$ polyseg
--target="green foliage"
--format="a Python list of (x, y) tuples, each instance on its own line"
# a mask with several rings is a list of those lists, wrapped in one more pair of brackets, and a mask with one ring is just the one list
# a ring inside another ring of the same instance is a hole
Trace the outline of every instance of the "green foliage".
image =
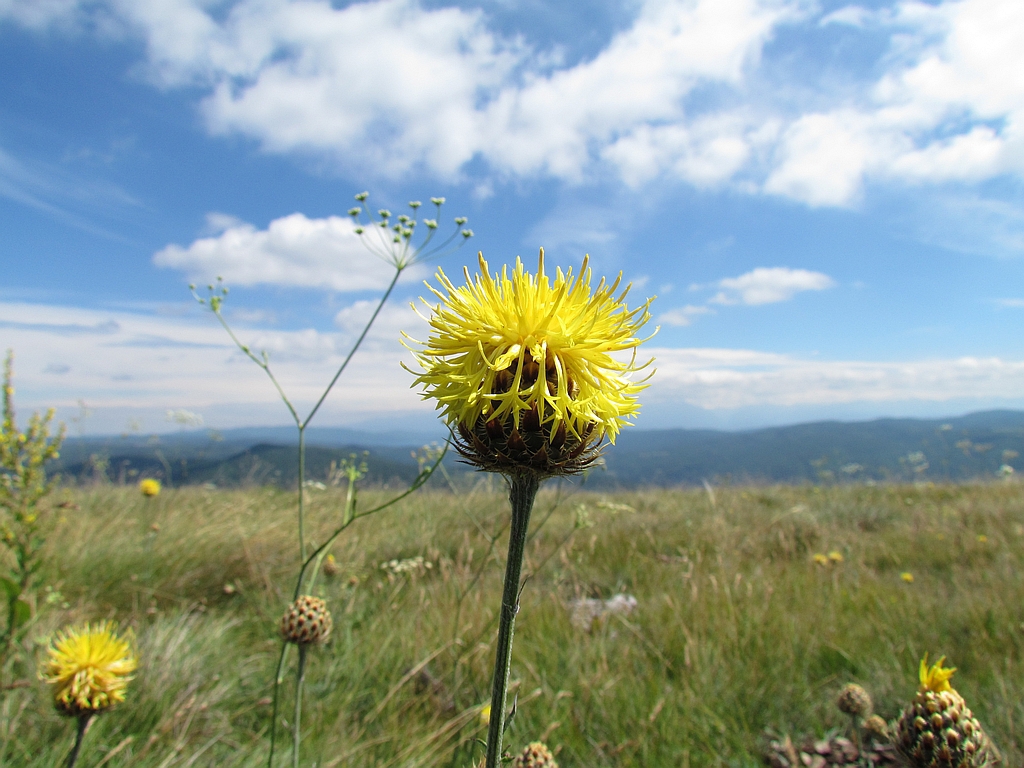
[[(505, 741), (513, 750), (544, 736), (561, 766), (753, 766), (759, 764), (762, 729), (822, 735), (847, 723), (833, 701), (842, 685), (855, 680), (869, 691), (881, 716), (893, 719), (917, 689), (917, 665), (925, 651), (957, 667), (956, 686), (1011, 765), (1024, 765), (1024, 519), (1024, 498), (1016, 485), (717, 488), (713, 505), (706, 491), (646, 491), (605, 496), (585, 491), (559, 500), (556, 488), (541, 490), (534, 525), (551, 518), (528, 544), (512, 678), (518, 709)], [(279, 650), (274, 623), (294, 589), (294, 545), (288, 538), (295, 495), (271, 488), (231, 491), (183, 487), (146, 500), (133, 488), (100, 485), (68, 492), (80, 509), (57, 522), (44, 547), (40, 580), (59, 586), (70, 607), (44, 611), (30, 631), (39, 642), (60, 625), (110, 617), (137, 634), (140, 665), (125, 702), (94, 721), (80, 765), (130, 768), (190, 765), (246, 768), (266, 762), (273, 676)], [(508, 518), (505, 493), (485, 476), (476, 490), (457, 495), (437, 490), (413, 494), (333, 543), (339, 571), (321, 575), (314, 591), (330, 603), (335, 629), (330, 644), (309, 655), (303, 716), (303, 765), (467, 768), (482, 755), (479, 710), (489, 697), (494, 622), (501, 585), (503, 542), (491, 542)], [(71, 747), (72, 727), (54, 713), (42, 683), (5, 692), (0, 705), (0, 764), (31, 768), (58, 766)], [(309, 539), (324, 543), (343, 521), (348, 488), (308, 490)], [(609, 598), (622, 591), (638, 599), (633, 613), (607, 616), (586, 630), (573, 625), (571, 600)], [(366, 510), (387, 499), (387, 490), (362, 488), (358, 505)], [(282, 689), (282, 718), (291, 721), (291, 686)], [(843, 562), (814, 563), (814, 553), (842, 552)]]
[(17, 427), (14, 403), (13, 370), (13, 354), (9, 349), (4, 366), (2, 402), (3, 410), (0, 426), (0, 540), (14, 564), (5, 564), (8, 572), (0, 575), (0, 587), (7, 602), (6, 621), (0, 640), (0, 661), (5, 657), (17, 635), (31, 617), (31, 605), (28, 599), (34, 577), (41, 565), (41, 552), (45, 542), (45, 529), (38, 502), (53, 489), (56, 478), (47, 478), (44, 468), (46, 462), (59, 456), (59, 448), (64, 436), (64, 426), (51, 438), (50, 430), (54, 412), (51, 408), (44, 417), (36, 413), (30, 417), (27, 429), (23, 433)]

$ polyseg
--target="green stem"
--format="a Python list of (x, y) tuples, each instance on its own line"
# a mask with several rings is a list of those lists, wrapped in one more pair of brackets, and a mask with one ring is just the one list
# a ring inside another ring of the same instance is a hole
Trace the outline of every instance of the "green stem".
[(502, 741), (505, 724), (505, 711), (515, 620), (518, 609), (519, 587), (530, 516), (539, 486), (539, 478), (531, 472), (510, 477), (511, 523), (495, 661), (486, 756), (486, 768), (499, 768), (502, 750)]
[(303, 428), (308, 425), (323, 403), (337, 381), (344, 371), (354, 355), (361, 345), (380, 312), (387, 301), (405, 267), (396, 267), (395, 273), (388, 287), (382, 296), (374, 312), (358, 338), (325, 390), (306, 418), (302, 423)]
[(298, 534), (300, 541), (300, 565), (306, 561), (306, 545), (304, 533), (304, 496), (305, 474), (305, 424), (298, 426), (298, 436), (299, 440), (298, 453)]
[(279, 695), (281, 686), (283, 679), (289, 645), (287, 642), (282, 642), (282, 646), (274, 682), (273, 702), (270, 741), (270, 746), (268, 760), (268, 768), (273, 768), (273, 761), (275, 752), (276, 740), (276, 730), (279, 707)]
[(94, 713), (91, 712), (77, 716), (77, 730), (75, 743), (67, 761), (66, 768), (73, 768), (77, 760), (87, 727)]
[(301, 715), (302, 689), (304, 681), (307, 644), (299, 644), (299, 653), (296, 682), (295, 707), (294, 711), (293, 734), (293, 768), (299, 768), (301, 733)]

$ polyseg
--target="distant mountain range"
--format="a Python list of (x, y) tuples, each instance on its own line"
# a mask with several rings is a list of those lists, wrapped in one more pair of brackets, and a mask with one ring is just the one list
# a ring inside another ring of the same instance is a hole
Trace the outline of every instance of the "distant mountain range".
[[(1004, 410), (981, 412), (944, 420), (882, 419), (864, 422), (819, 422), (736, 432), (709, 430), (625, 430), (615, 445), (605, 448), (605, 466), (590, 473), (587, 486), (600, 488), (693, 485), (703, 483), (778, 483), (937, 480), (959, 481), (996, 477), (1004, 466), (1024, 470), (1024, 412)], [(227, 430), (223, 432), (197, 431), (150, 437), (69, 438), (52, 470), (85, 482), (101, 476), (112, 482), (130, 482), (147, 475), (175, 484), (214, 483), (218, 485), (267, 484), (295, 485), (297, 476), (295, 429), (277, 427)], [(328, 428), (307, 431), (307, 479), (327, 483), (331, 469), (353, 454), (368, 467), (367, 482), (404, 484), (414, 477), (418, 468), (412, 454), (425, 441), (397, 433), (383, 434)], [(450, 455), (445, 466), (455, 478), (469, 471)]]

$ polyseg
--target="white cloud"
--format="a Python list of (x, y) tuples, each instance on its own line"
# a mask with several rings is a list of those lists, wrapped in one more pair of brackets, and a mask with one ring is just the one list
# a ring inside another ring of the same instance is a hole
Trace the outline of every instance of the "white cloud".
[(685, 306), (667, 311), (658, 317), (658, 323), (660, 324), (680, 327), (690, 325), (694, 316), (711, 313), (713, 310), (705, 306), (685, 305)]
[(723, 279), (717, 284), (723, 290), (710, 301), (715, 303), (757, 305), (787, 301), (800, 292), (814, 290), (824, 290), (835, 286), (835, 282), (828, 276), (820, 272), (782, 267), (767, 268), (760, 267), (737, 277)]
[[(83, 399), (91, 408), (117, 416), (92, 428), (116, 432), (129, 417), (149, 413), (150, 428), (157, 428), (167, 410), (183, 408), (202, 414), (213, 428), (281, 422), (288, 416), (267, 376), (235, 347), (212, 316), (169, 317), (128, 311), (108, 311), (39, 304), (0, 302), (0, 323), (6, 345), (15, 351), (15, 377), (21, 414), (53, 406), (61, 410), (66, 419)], [(414, 328), (415, 317), (409, 309), (388, 304), (388, 322), (376, 328), (368, 343), (356, 354), (333, 396), (325, 404), (324, 420), (343, 421), (396, 411), (430, 411), (411, 387), (412, 378), (399, 367), (400, 359), (412, 363), (411, 355), (399, 343), (393, 316), (411, 317), (407, 328)], [(350, 349), (352, 333), (326, 333), (312, 329), (285, 331), (235, 327), (239, 339), (257, 352), (267, 350), (276, 377), (300, 411), (310, 409)]]
[(658, 369), (645, 400), (662, 402), (678, 400), (706, 409), (728, 409), (752, 406), (787, 406), (865, 402), (948, 401), (963, 399), (987, 400), (1016, 398), (1024, 385), (1024, 361), (969, 357), (892, 363), (868, 361), (825, 361), (757, 351), (724, 349), (660, 349), (645, 350), (656, 357)]
[(949, 0), (934, 5), (911, 1), (899, 3), (893, 12), (873, 17), (890, 30), (893, 46), (888, 71), (862, 95), (860, 103), (801, 115), (787, 129), (778, 148), (780, 161), (766, 179), (764, 190), (816, 205), (845, 205), (856, 201), (866, 179), (908, 183), (975, 182), (1004, 174), (1024, 174), (1024, 81), (1007, 74), (1024, 70), (1024, 5), (1017, 0)]
[[(79, 399), (107, 419), (95, 418), (89, 430), (116, 432), (129, 420), (145, 416), (147, 428), (166, 429), (166, 410), (183, 409), (201, 414), (210, 428), (287, 422), (287, 415), (266, 375), (240, 353), (210, 316), (170, 317), (124, 311), (108, 311), (0, 301), (0, 323), (6, 344), (14, 349), (18, 404), (22, 414), (56, 405), (66, 419), (77, 412)], [(899, 362), (827, 361), (752, 350), (644, 348), (643, 353), (655, 356), (657, 370), (644, 397), (644, 403), (684, 403), (711, 410), (766, 406), (927, 401), (987, 402), (1017, 398), (1024, 389), (1024, 361), (970, 357)], [(367, 345), (357, 353), (317, 423), (344, 423), (393, 413), (429, 414), (433, 407), (411, 388), (412, 376), (401, 370), (399, 360), (412, 364), (411, 354), (397, 342), (398, 328), (421, 334), (408, 307), (390, 304)], [(237, 328), (241, 340), (256, 350), (268, 349), (276, 377), (302, 414), (309, 410), (343, 359), (370, 308), (361, 302), (339, 316), (342, 333)]]
[(321, 219), (310, 219), (300, 212), (271, 221), (266, 230), (259, 230), (250, 224), (242, 223), (220, 214), (211, 214), (208, 221), (222, 231), (215, 236), (198, 239), (188, 246), (169, 245), (153, 256), (155, 265), (184, 270), (192, 281), (205, 282), (221, 275), (229, 285), (249, 285), (267, 284), (331, 289), (337, 291), (352, 292), (386, 287), (393, 274), (393, 268), (370, 254), (361, 242), (350, 219), (333, 216)]
[[(473, 159), (483, 159), (492, 176), (474, 181), (482, 195), (493, 189), (494, 178), (542, 174), (577, 182), (611, 170), (632, 187), (662, 178), (784, 196), (818, 207), (856, 204), (867, 182), (913, 184), (974, 183), (1004, 174), (1024, 175), (1024, 81), (1012, 74), (1024, 70), (1024, 4), (1017, 0), (905, 0), (875, 12), (853, 4), (824, 15), (809, 0), (641, 0), (632, 24), (613, 35), (603, 50), (582, 61), (564, 63), (554, 54), (495, 31), (484, 11), (459, 7), (425, 7), (416, 0), (375, 0), (335, 7), (325, 0), (240, 0), (212, 5), (202, 0), (0, 1), (0, 16), (37, 28), (91, 16), (95, 27), (109, 30), (118, 25), (145, 40), (148, 75), (160, 86), (198, 88), (207, 129), (215, 133), (253, 137), (268, 151), (317, 155), (337, 164), (396, 176), (419, 167), (448, 178), (458, 177)], [(859, 45), (859, 70), (840, 74), (847, 87), (836, 89), (809, 64), (801, 81), (775, 81), (794, 70), (760, 67), (765, 45), (783, 24), (811, 41), (840, 23)], [(882, 73), (873, 81), (860, 74), (865, 63)], [(879, 34), (888, 36), (888, 47), (877, 51)]]
[[(408, 303), (386, 303), (375, 320), (367, 339), (367, 347), (375, 349), (383, 347), (394, 349), (403, 332), (415, 339), (425, 340), (428, 331), (425, 320)], [(369, 301), (361, 300), (339, 311), (335, 318), (335, 324), (344, 333), (348, 343), (352, 343), (364, 329), (378, 305), (378, 301)]]
[(41, 30), (55, 24), (65, 24), (74, 19), (79, 5), (79, 0), (0, 0), (0, 20), (8, 17), (32, 30)]

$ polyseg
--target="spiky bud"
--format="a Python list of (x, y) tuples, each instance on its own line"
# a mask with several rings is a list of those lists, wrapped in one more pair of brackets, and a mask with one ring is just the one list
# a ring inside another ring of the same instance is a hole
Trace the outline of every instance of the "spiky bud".
[(280, 633), (285, 641), (301, 645), (322, 644), (328, 639), (332, 628), (332, 618), (323, 599), (304, 594), (292, 603), (281, 618)]
[(1001, 758), (960, 694), (951, 687), (949, 680), (955, 670), (942, 667), (945, 656), (929, 668), (926, 655), (920, 665), (920, 687), (912, 703), (904, 709), (897, 723), (894, 739), (896, 747), (913, 768), (982, 768), (999, 764)]
[(863, 687), (854, 683), (849, 683), (841, 690), (836, 700), (836, 704), (840, 711), (851, 716), (864, 718), (870, 714), (872, 709), (872, 702), (869, 694)]
[(532, 742), (518, 755), (514, 759), (512, 763), (513, 768), (558, 768), (558, 765), (549, 749), (541, 742)]

